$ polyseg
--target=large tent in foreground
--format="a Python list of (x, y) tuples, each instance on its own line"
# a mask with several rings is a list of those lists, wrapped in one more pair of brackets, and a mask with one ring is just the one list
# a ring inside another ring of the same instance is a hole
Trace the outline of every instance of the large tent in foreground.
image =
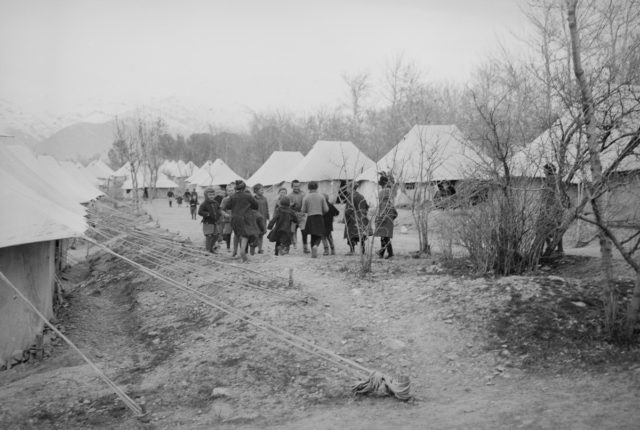
[[(0, 145), (0, 180), (4, 186), (0, 188), (0, 199), (10, 205), (0, 213), (0, 271), (22, 295), (26, 297), (47, 318), (52, 318), (56, 271), (64, 264), (69, 239), (83, 235), (86, 228), (86, 207), (80, 204), (102, 193), (85, 184), (72, 184), (69, 177), (55, 160), (49, 157), (36, 158), (27, 147), (16, 145)], [(17, 294), (5, 281), (0, 281), (0, 360), (10, 363), (12, 359), (20, 360), (23, 351), (33, 344), (36, 336), (43, 331), (43, 322), (23, 301), (17, 298)]]
[(291, 182), (296, 179), (302, 183), (313, 181), (318, 182), (319, 192), (328, 194), (332, 198), (336, 198), (341, 187), (345, 185), (346, 181), (352, 180), (376, 164), (351, 142), (347, 141), (318, 141), (300, 163), (283, 178), (285, 182)]
[(429, 187), (428, 193), (436, 193), (438, 184), (445, 181), (452, 183), (465, 179), (476, 177), (475, 173), (480, 159), (456, 125), (415, 125), (403, 138), (399, 143), (395, 146), (374, 165), (357, 177), (359, 185), (359, 190), (369, 202), (376, 202), (378, 193), (377, 180), (380, 172), (392, 173), (395, 182), (401, 185), (396, 198), (396, 203), (401, 204), (410, 202), (416, 190), (421, 187)]

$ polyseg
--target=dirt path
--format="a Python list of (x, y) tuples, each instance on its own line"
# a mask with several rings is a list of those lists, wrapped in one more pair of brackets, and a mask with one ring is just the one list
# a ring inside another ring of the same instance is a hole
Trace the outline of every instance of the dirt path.
[[(508, 361), (484, 350), (480, 333), (458, 327), (442, 315), (436, 303), (431, 303), (428, 292), (437, 285), (466, 281), (443, 276), (415, 277), (412, 262), (405, 254), (417, 248), (416, 238), (409, 234), (395, 237), (394, 245), (401, 257), (395, 262), (375, 261), (373, 282), (358, 280), (349, 270), (355, 266), (354, 257), (335, 256), (312, 261), (299, 252), (279, 260), (264, 256), (254, 260), (254, 266), (262, 270), (294, 269), (295, 277), (303, 280), (305, 287), (326, 310), (327, 317), (339, 331), (332, 336), (339, 336), (337, 352), (361, 360), (366, 365), (394, 375), (407, 374), (411, 377), (415, 394), (421, 400), (408, 406), (389, 399), (348, 401), (346, 406), (319, 407), (305, 413), (306, 417), (281, 425), (282, 428), (380, 428), (398, 425), (403, 428), (490, 428), (637, 428), (640, 414), (633, 406), (639, 399), (640, 372), (589, 375), (578, 370), (572, 375), (528, 375), (516, 368), (508, 368)], [(188, 234), (196, 241), (200, 232), (187, 227), (168, 210), (157, 207), (156, 214), (162, 226)], [(339, 255), (345, 251), (343, 240), (336, 240)], [(341, 235), (340, 224), (336, 224), (336, 239)], [(347, 347), (353, 343), (357, 345), (351, 350)], [(399, 265), (401, 271), (393, 273)]]
[[(640, 368), (594, 373), (579, 370), (561, 374), (529, 374), (517, 368), (517, 360), (486, 349), (483, 327), (463, 326), (454, 316), (455, 303), (443, 304), (436, 296), (445, 288), (477, 288), (487, 281), (442, 275), (431, 270), (431, 262), (409, 258), (405, 253), (416, 248), (408, 236), (397, 238), (398, 257), (393, 261), (375, 260), (371, 279), (357, 278), (357, 258), (340, 255), (312, 260), (298, 250), (285, 257), (274, 257), (270, 252), (252, 257), (249, 267), (263, 274), (264, 282), (273, 274), (286, 277), (292, 268), (297, 288), (269, 283), (279, 296), (241, 287), (243, 280), (257, 278), (228, 268), (218, 269), (220, 278), (189, 277), (197, 289), (326, 347), (369, 368), (388, 374), (410, 376), (416, 400), (405, 404), (392, 398), (352, 397), (349, 392), (352, 375), (333, 365), (292, 349), (246, 324), (242, 319), (230, 317), (104, 256), (93, 258), (91, 281), (73, 290), (67, 315), (62, 317), (71, 338), (85, 350), (138, 401), (145, 404), (151, 415), (149, 424), (130, 419), (131, 415), (67, 349), (60, 347), (50, 360), (0, 373), (0, 422), (4, 428), (143, 428), (176, 429), (209, 428), (248, 429), (260, 428), (377, 429), (389, 428), (482, 429), (636, 429), (640, 420)], [(189, 219), (188, 210), (153, 205), (153, 215), (163, 229), (178, 231), (200, 245), (200, 224)], [(344, 242), (337, 239), (338, 255), (345, 252)], [(235, 264), (225, 253), (213, 258)], [(215, 269), (215, 263), (198, 263)]]

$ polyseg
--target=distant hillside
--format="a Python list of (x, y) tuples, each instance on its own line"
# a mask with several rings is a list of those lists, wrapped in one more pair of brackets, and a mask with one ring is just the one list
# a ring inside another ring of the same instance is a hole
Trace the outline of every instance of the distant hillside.
[(113, 118), (125, 119), (138, 117), (161, 118), (165, 123), (167, 132), (173, 135), (180, 134), (185, 137), (193, 133), (204, 133), (220, 129), (228, 129), (230, 124), (242, 129), (243, 125), (239, 121), (242, 115), (184, 102), (175, 97), (168, 97), (139, 104), (125, 103), (105, 103), (95, 100), (77, 106), (76, 111), (63, 113), (29, 112), (15, 103), (0, 99), (0, 133), (15, 137), (1, 139), (31, 146), (39, 153), (52, 155), (60, 159), (85, 159), (98, 155), (105, 156), (112, 145), (113, 137)]
[(32, 135), (25, 132), (23, 130), (15, 129), (11, 127), (5, 127), (0, 131), (0, 135), (5, 135), (11, 137), (3, 137), (0, 142), (4, 142), (14, 144), (20, 144), (28, 146), (31, 148), (34, 148), (39, 140)]
[(37, 153), (51, 155), (60, 160), (67, 159), (74, 159), (78, 156), (89, 157), (97, 154), (102, 155), (106, 155), (108, 151), (112, 146), (114, 135), (114, 124), (112, 120), (108, 122), (96, 124), (92, 123), (77, 123), (66, 127), (60, 130), (36, 145), (35, 149)]
[(14, 136), (11, 138), (3, 138), (3, 141), (8, 141), (19, 144), (25, 144), (32, 147), (39, 141), (50, 135), (55, 129), (40, 117), (25, 110), (13, 103), (0, 99), (0, 135), (5, 135)]

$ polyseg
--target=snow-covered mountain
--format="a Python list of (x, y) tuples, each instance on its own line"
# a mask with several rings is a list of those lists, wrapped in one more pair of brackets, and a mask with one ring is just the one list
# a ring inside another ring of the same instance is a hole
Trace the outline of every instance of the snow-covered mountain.
[(0, 135), (11, 136), (11, 141), (17, 143), (23, 143), (32, 146), (39, 141), (46, 138), (55, 131), (55, 127), (45, 118), (27, 111), (13, 103), (0, 99)]
[(186, 103), (174, 97), (152, 100), (144, 104), (120, 103), (105, 103), (95, 100), (90, 100), (78, 106), (73, 112), (59, 113), (42, 112), (38, 113), (28, 112), (16, 105), (7, 101), (0, 100), (0, 134), (15, 136), (10, 140), (20, 143), (24, 143), (36, 148), (37, 152), (53, 155), (60, 159), (85, 158), (99, 154), (105, 156), (113, 142), (113, 122), (116, 117), (123, 119), (141, 117), (151, 119), (162, 118), (166, 125), (167, 132), (171, 134), (181, 134), (186, 137), (193, 133), (207, 132), (211, 129), (215, 130), (222, 126), (236, 129), (244, 126), (238, 122), (239, 115), (234, 115), (208, 107)]

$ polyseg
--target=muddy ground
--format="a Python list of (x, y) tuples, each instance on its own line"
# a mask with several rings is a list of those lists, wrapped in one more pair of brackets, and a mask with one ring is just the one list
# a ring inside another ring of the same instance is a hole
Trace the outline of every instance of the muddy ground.
[[(568, 257), (527, 276), (497, 279), (478, 277), (464, 271), (464, 264), (454, 267), (442, 264), (437, 254), (428, 259), (411, 258), (417, 240), (405, 213), (406, 234), (398, 232), (394, 240), (397, 256), (391, 261), (374, 259), (371, 275), (358, 277), (359, 258), (345, 256), (345, 245), (337, 231), (338, 255), (312, 260), (299, 249), (284, 257), (274, 257), (271, 247), (243, 266), (224, 251), (213, 257), (179, 256), (172, 264), (157, 268), (199, 291), (325, 347), (365, 367), (391, 375), (409, 375), (414, 399), (405, 403), (391, 397), (354, 397), (349, 390), (358, 376), (344, 368), (285, 345), (239, 318), (228, 315), (104, 252), (79, 246), (73, 255), (74, 264), (64, 273), (65, 303), (58, 312), (58, 327), (149, 413), (144, 420), (137, 419), (79, 357), (56, 337), (47, 344), (45, 358), (31, 360), (0, 373), (0, 428), (50, 428), (189, 429), (193, 428), (356, 429), (399, 428), (472, 429), (637, 429), (640, 425), (640, 369), (636, 348), (620, 349), (597, 337), (597, 263), (589, 257)], [(186, 208), (169, 208), (161, 201), (148, 208), (154, 220), (140, 219), (141, 230), (162, 236), (180, 232), (177, 241), (190, 237), (194, 246), (201, 246), (200, 224), (189, 219)], [(133, 245), (114, 245), (120, 252), (140, 261), (144, 257)], [(621, 285), (629, 275), (619, 264)], [(293, 268), (293, 286), (287, 281)]]

